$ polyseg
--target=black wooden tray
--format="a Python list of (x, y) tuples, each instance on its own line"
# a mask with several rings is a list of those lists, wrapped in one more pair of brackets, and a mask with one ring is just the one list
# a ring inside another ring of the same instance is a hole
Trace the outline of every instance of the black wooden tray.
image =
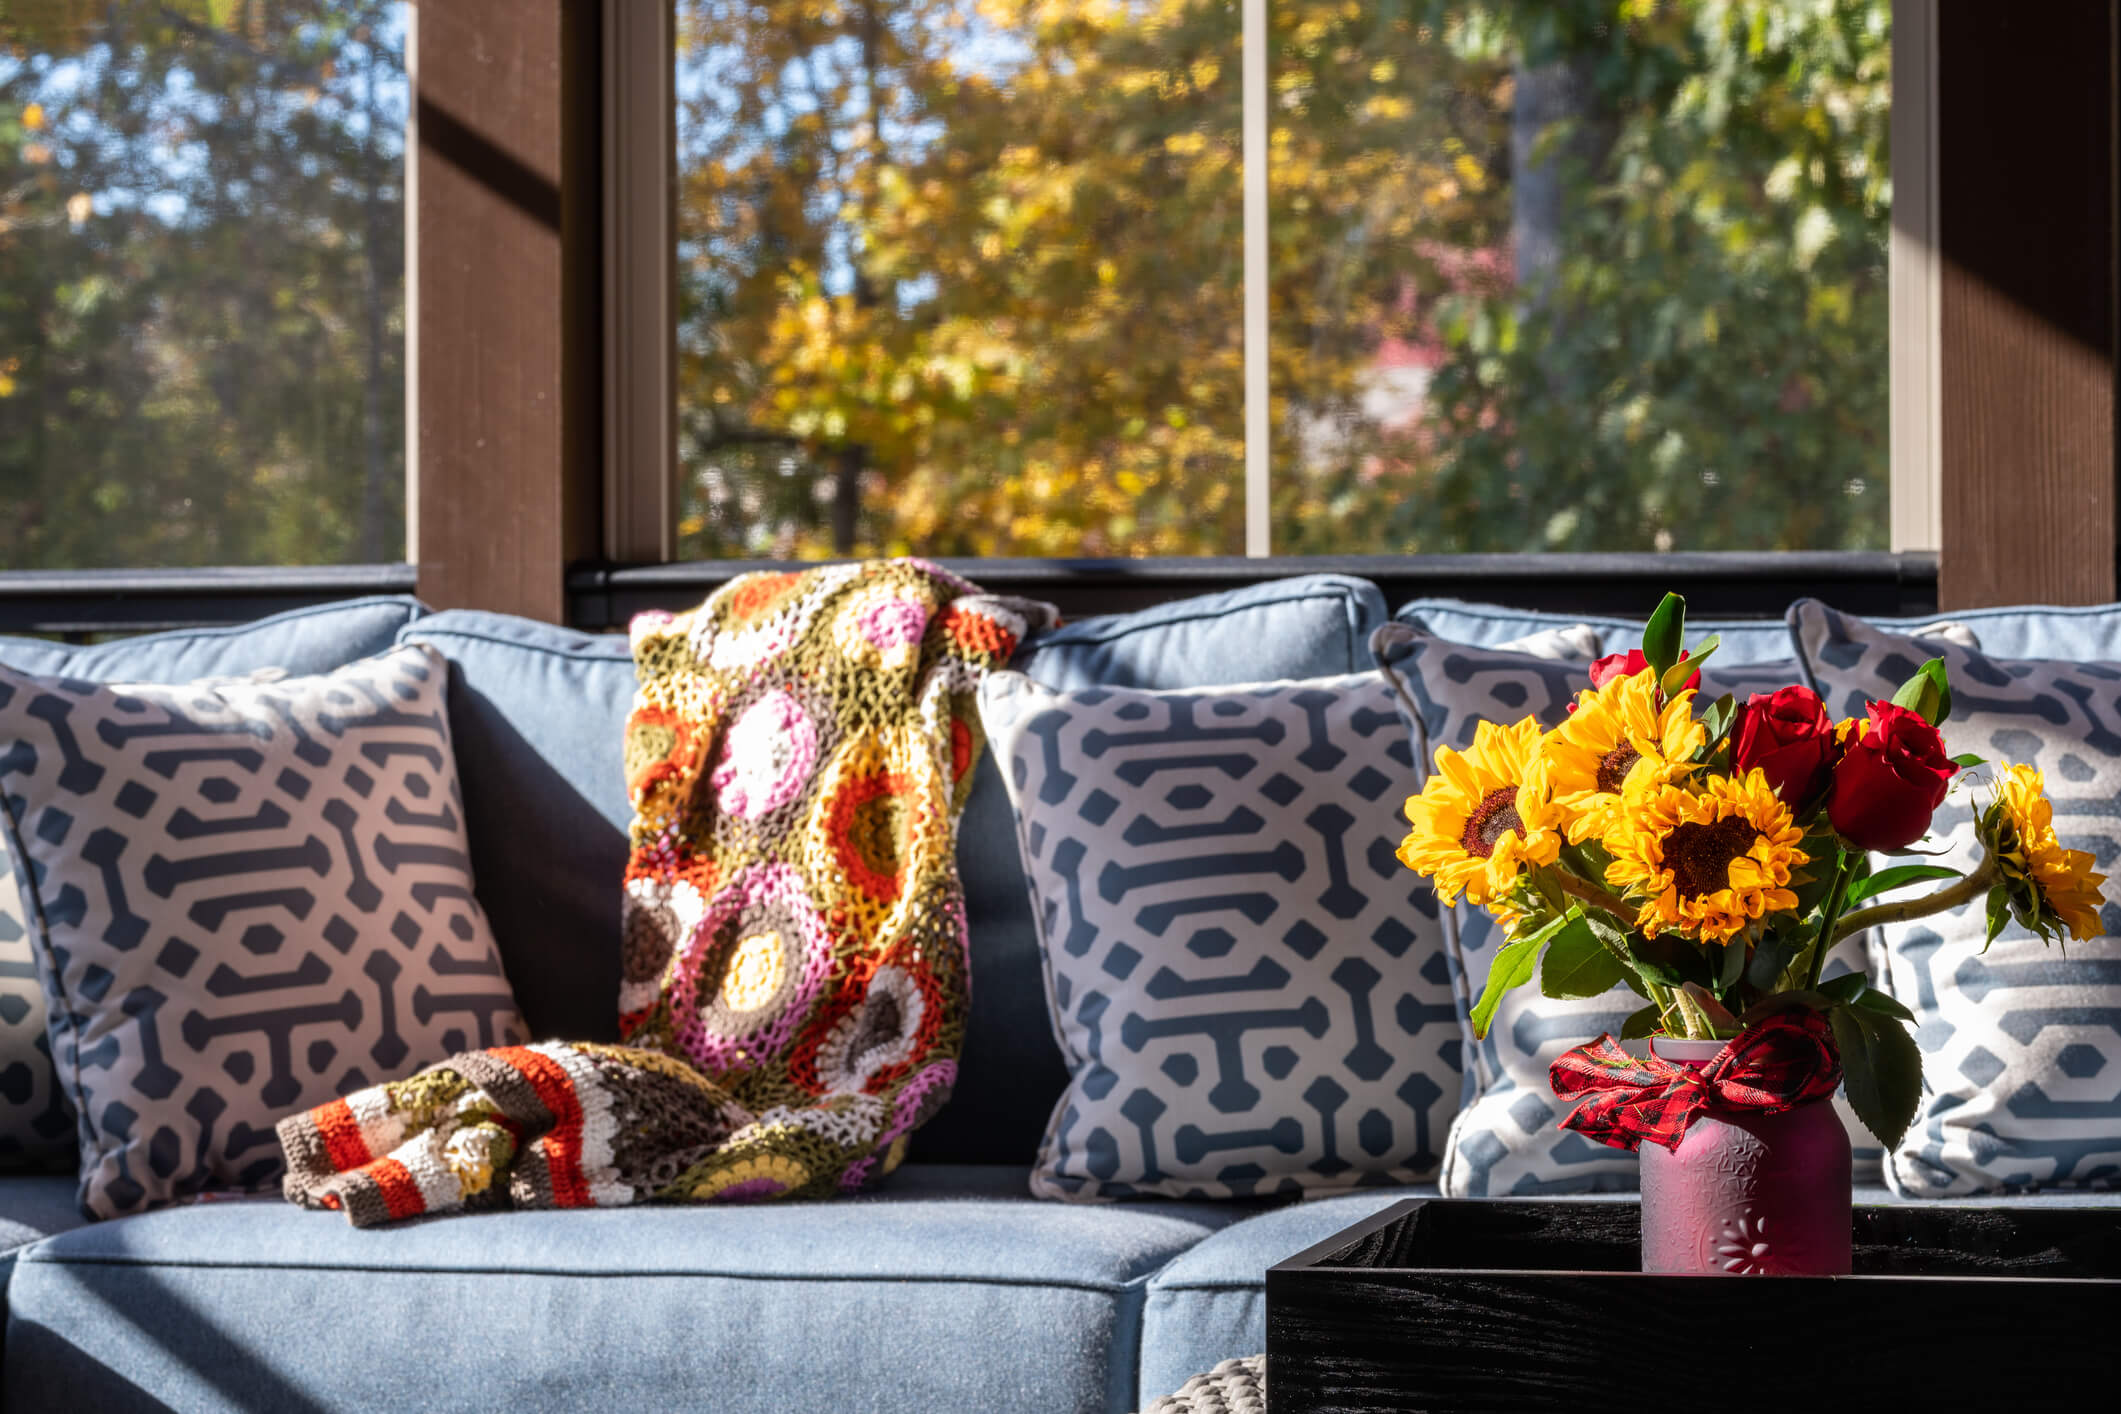
[(1976, 1409), (2011, 1414), (2040, 1409), (2121, 1409), (2121, 1208), (1916, 1206), (1855, 1208), (1854, 1276), (1840, 1278), (1651, 1276), (1639, 1272), (1639, 1208), (1631, 1203), (1412, 1200), (1405, 1201), (1268, 1270), (1266, 1277), (1269, 1414), (1392, 1411), (1780, 1411)]

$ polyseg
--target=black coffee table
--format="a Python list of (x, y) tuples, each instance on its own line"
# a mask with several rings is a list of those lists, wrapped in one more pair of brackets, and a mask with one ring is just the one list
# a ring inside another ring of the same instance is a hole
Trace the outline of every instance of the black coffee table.
[(1392, 1207), (1267, 1271), (1267, 1392), (1270, 1414), (1328, 1411), (1612, 1411), (1772, 1409), (1787, 1414), (1866, 1408), (1881, 1414), (1967, 1408), (2015, 1414), (2043, 1409), (2121, 1409), (2121, 1209), (1942, 1205), (1855, 1208), (1854, 1276), (1840, 1278), (1648, 1276), (1639, 1271), (1639, 1211), (1635, 1203), (1410, 1200)]

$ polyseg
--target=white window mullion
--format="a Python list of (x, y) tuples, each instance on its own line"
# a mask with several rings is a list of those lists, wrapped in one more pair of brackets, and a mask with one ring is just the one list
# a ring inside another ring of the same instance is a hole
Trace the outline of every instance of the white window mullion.
[(1893, 14), (1891, 139), (1893, 188), (1889, 253), (1889, 387), (1890, 543), (1893, 550), (1936, 550), (1941, 546), (1941, 364), (1939, 326), (1941, 261), (1938, 254), (1936, 115), (1936, 17), (1930, 6), (1896, 3)]
[(1242, 0), (1242, 83), (1243, 233), (1242, 248), (1244, 373), (1245, 496), (1245, 555), (1260, 558), (1271, 554), (1269, 483), (1270, 414), (1268, 363), (1268, 153), (1267, 0)]

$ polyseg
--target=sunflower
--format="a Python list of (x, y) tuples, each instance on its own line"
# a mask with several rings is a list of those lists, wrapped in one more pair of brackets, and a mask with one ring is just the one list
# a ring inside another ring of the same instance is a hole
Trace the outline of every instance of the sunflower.
[(1525, 868), (1554, 863), (1560, 853), (1562, 816), (1552, 799), (1541, 754), (1541, 728), (1529, 717), (1510, 727), (1480, 722), (1471, 748), (1463, 754), (1446, 747), (1436, 751), (1437, 768), (1420, 794), (1407, 800), (1404, 813), (1413, 827), (1397, 851), (1403, 863), (1434, 880), (1438, 897), (1448, 906), (1463, 893), (1470, 902), (1482, 906), (1507, 894)]
[(2067, 925), (2070, 936), (2081, 941), (2103, 935), (2100, 914), (2104, 875), (2092, 871), (2093, 855), (2061, 847), (2052, 824), (2052, 805), (2044, 794), (2044, 776), (2031, 766), (2011, 765), (2001, 770), (1995, 802), (1979, 823), (1979, 831), (2022, 918), (2038, 920), (2043, 912)]
[(1602, 842), (1614, 858), (1607, 871), (1607, 883), (1642, 900), (1635, 925), (1649, 936), (1674, 928), (1701, 939), (1724, 942), (1770, 912), (1796, 908), (1797, 898), (1788, 886), (1792, 872), (1808, 860), (1800, 845), (1803, 833), (1758, 768), (1742, 778), (1711, 776), (1699, 792), (1668, 784), (1629, 800)]
[(1575, 713), (1548, 738), (1544, 749), (1556, 802), (1564, 812), (1569, 843), (1604, 835), (1619, 820), (1624, 798), (1642, 795), (1679, 780), (1694, 769), (1689, 759), (1707, 742), (1706, 730), (1691, 714), (1695, 695), (1690, 688), (1662, 703), (1655, 675), (1647, 672), (1608, 678), (1602, 686), (1580, 694)]

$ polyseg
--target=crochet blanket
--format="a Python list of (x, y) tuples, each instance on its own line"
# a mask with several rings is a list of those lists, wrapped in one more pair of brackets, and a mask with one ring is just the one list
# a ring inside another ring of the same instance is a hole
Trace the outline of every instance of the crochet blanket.
[(631, 625), (639, 688), (623, 748), (634, 818), (624, 896), (620, 1045), (556, 1042), (470, 1052), (280, 1122), (288, 1198), (305, 1206), (340, 1209), (358, 1226), (469, 1208), (613, 1206), (648, 1201), (740, 1201), (852, 1191), (897, 1166), (911, 1131), (944, 1103), (954, 1083), (969, 990), (965, 919), (953, 837), (983, 739), (973, 701), (981, 672), (1007, 662), (1024, 633), (1054, 621), (1050, 606), (993, 597), (925, 561), (899, 560), (738, 578), (688, 614), (647, 613)]

